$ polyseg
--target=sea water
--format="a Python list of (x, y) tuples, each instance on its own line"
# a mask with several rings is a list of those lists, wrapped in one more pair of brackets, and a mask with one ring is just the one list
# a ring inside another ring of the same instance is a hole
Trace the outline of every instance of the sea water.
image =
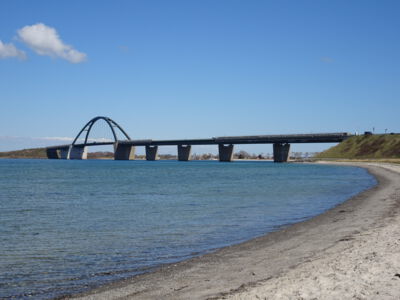
[(59, 160), (7, 160), (0, 160), (0, 298), (45, 299), (83, 291), (102, 284), (143, 273), (162, 264), (176, 262), (226, 246), (242, 242), (278, 229), (282, 226), (301, 221), (321, 213), (375, 184), (375, 180), (365, 169), (354, 167), (308, 164), (277, 164), (269, 162), (241, 162), (223, 163), (215, 161), (178, 162), (174, 161), (116, 161), (94, 160), (85, 161)]

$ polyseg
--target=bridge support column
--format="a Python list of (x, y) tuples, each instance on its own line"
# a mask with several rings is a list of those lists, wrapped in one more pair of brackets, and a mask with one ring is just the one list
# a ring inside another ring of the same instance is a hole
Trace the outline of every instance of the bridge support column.
[(49, 159), (58, 159), (60, 158), (57, 149), (46, 149), (47, 157)]
[(152, 146), (148, 145), (145, 147), (146, 153), (146, 160), (150, 161), (154, 161), (158, 159), (158, 146)]
[(59, 149), (59, 155), (60, 159), (69, 159), (69, 154), (70, 146), (66, 147), (64, 147)]
[(226, 145), (222, 144), (218, 144), (219, 154), (219, 161), (224, 162), (228, 162), (232, 161), (233, 151), (234, 145), (232, 144)]
[(114, 154), (114, 160), (133, 160), (135, 157), (135, 147), (131, 145), (122, 144), (116, 143), (114, 149), (115, 147)]
[(286, 143), (285, 144), (279, 143), (274, 143), (273, 146), (273, 150), (274, 162), (287, 162), (288, 160), (290, 149), (290, 144)]
[(181, 161), (186, 161), (190, 160), (191, 149), (191, 145), (178, 145), (178, 160)]
[(79, 160), (83, 159), (87, 159), (87, 147), (85, 146), (76, 146), (72, 145), (69, 150), (69, 157), (66, 159), (75, 159)]

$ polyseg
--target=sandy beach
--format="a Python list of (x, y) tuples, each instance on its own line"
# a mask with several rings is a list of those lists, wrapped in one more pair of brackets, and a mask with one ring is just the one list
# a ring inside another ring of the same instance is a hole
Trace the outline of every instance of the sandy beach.
[(377, 186), (354, 197), (323, 214), (306, 221), (289, 226), (278, 231), (247, 242), (218, 250), (212, 253), (175, 264), (163, 266), (153, 272), (98, 288), (84, 294), (68, 298), (81, 299), (400, 299), (400, 165), (365, 163), (357, 165), (367, 168), (379, 181)]

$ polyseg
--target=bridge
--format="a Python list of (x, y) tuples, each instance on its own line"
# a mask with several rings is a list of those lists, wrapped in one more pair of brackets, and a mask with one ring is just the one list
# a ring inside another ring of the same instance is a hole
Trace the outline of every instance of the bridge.
[[(297, 143), (336, 143), (341, 142), (351, 136), (350, 134), (341, 132), (337, 133), (294, 134), (284, 135), (265, 135), (243, 136), (233, 136), (215, 137), (204, 139), (159, 140), (146, 139), (142, 140), (133, 140), (129, 136), (117, 123), (108, 117), (99, 116), (90, 120), (80, 131), (71, 144), (47, 147), (47, 157), (50, 159), (87, 159), (87, 147), (91, 146), (114, 145), (114, 160), (133, 160), (135, 156), (135, 147), (144, 146), (146, 153), (146, 160), (153, 161), (158, 159), (158, 146), (177, 146), (178, 161), (186, 161), (190, 160), (191, 154), (191, 147), (194, 145), (214, 145), (218, 146), (219, 156), (219, 160), (226, 162), (232, 161), (234, 145), (243, 144), (273, 144), (273, 150), (274, 162), (287, 162), (290, 150), (290, 144)], [(93, 126), (98, 120), (104, 120), (109, 126), (113, 136), (113, 141), (94, 142), (89, 140), (89, 136)], [(125, 139), (118, 139), (117, 131), (125, 137)]]

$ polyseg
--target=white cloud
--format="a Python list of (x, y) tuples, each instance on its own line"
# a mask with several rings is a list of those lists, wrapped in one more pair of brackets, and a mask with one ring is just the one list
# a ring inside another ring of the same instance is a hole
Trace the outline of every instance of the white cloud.
[(34, 139), (41, 140), (58, 141), (73, 141), (74, 138), (68, 137), (41, 137), (37, 138), (31, 138)]
[(7, 44), (3, 43), (0, 39), (0, 59), (2, 59), (14, 57), (21, 59), (21, 60), (26, 59), (26, 55), (24, 51), (18, 49), (11, 43)]
[(121, 52), (128, 53), (130, 50), (128, 46), (126, 46), (122, 45), (118, 47)]
[(80, 52), (76, 50), (71, 46), (64, 43), (60, 38), (57, 32), (54, 28), (47, 26), (43, 23), (39, 23), (30, 26), (26, 26), (18, 30), (19, 39), (23, 42), (38, 54), (53, 57), (58, 57), (66, 60), (72, 63), (79, 63), (85, 61), (87, 56), (85, 53)]
[(88, 141), (93, 142), (114, 142), (114, 140), (113, 139), (103, 138), (88, 138)]
[[(67, 142), (71, 142), (75, 139), (72, 137), (30, 137), (10, 136), (0, 136), (0, 140), (19, 140), (23, 139), (28, 140), (26, 139), (37, 141), (54, 141)], [(90, 142), (114, 142), (114, 140), (113, 139), (103, 138), (88, 138), (89, 143)], [(77, 140), (80, 141), (84, 142), (84, 137)]]
[[(75, 139), (71, 137), (36, 137), (38, 138), (33, 138), (31, 139), (46, 141), (56, 141), (67, 142), (71, 142)], [(105, 138), (88, 138), (88, 142), (114, 142), (114, 140)], [(83, 143), (84, 139), (84, 138), (80, 137), (77, 141)]]
[(334, 61), (334, 59), (330, 57), (321, 57), (320, 60), (325, 63), (326, 63), (330, 64), (328, 63), (333, 63)]

